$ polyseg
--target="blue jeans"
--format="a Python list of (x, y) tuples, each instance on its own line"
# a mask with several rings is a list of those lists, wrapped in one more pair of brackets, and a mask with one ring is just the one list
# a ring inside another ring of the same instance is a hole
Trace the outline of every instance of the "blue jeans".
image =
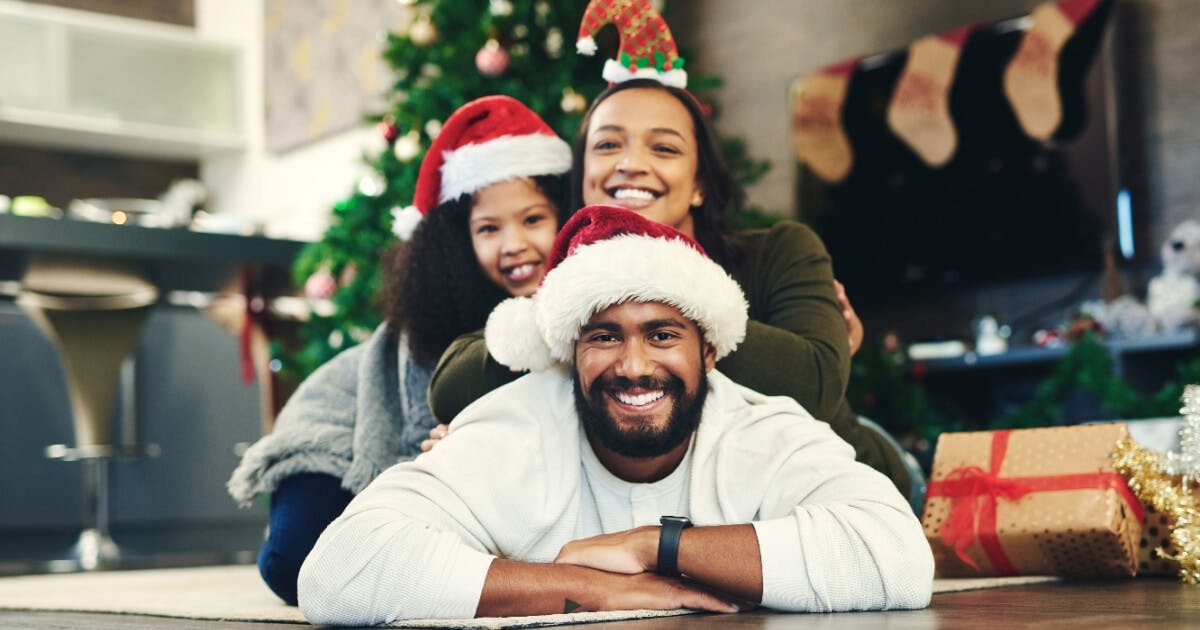
[(297, 578), (302, 563), (327, 525), (340, 515), (354, 495), (341, 487), (340, 479), (331, 475), (316, 473), (306, 473), (289, 477), (280, 483), (271, 498), (268, 537), (258, 555), (258, 568), (263, 579), (273, 592), (290, 605), (297, 605)]

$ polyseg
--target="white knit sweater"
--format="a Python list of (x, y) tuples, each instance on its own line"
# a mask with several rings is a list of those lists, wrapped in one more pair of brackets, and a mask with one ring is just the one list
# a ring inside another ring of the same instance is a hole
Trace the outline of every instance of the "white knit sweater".
[(853, 449), (789, 398), (765, 396), (735, 384), (715, 370), (709, 374), (710, 392), (692, 445), (681, 465), (664, 480), (648, 484), (630, 483), (613, 476), (597, 459), (584, 436), (575, 411), (570, 377), (555, 371), (528, 375), (479, 399), (453, 422), (451, 434), (429, 453), (390, 468), (362, 491), (320, 538), (299, 573), (299, 604), (307, 620), (322, 625), (375, 625), (400, 619), (473, 617), (493, 557), (548, 563), (570, 540), (657, 523), (661, 514), (687, 515), (697, 525), (754, 523), (762, 560), (764, 606), (785, 611), (835, 611), (925, 607), (931, 598), (933, 560), (919, 522), (888, 478), (854, 460)]

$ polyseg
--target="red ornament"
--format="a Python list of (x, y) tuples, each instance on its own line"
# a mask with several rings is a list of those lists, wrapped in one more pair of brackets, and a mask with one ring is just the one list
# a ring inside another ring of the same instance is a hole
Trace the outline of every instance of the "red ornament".
[(319, 270), (313, 274), (306, 280), (304, 290), (307, 298), (317, 300), (331, 298), (338, 289), (338, 285), (336, 280), (328, 270)]
[(496, 39), (490, 39), (477, 53), (475, 59), (476, 66), (480, 73), (486, 76), (493, 77), (501, 75), (507, 70), (509, 63), (509, 55)]
[(393, 123), (386, 121), (382, 121), (376, 126), (379, 132), (390, 145), (398, 136), (398, 128)]

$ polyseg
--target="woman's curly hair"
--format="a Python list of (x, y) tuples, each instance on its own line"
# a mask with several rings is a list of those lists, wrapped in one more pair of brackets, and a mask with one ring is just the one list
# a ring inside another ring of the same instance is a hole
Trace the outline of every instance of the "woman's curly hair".
[[(473, 195), (463, 195), (431, 209), (418, 225), (410, 240), (398, 242), (383, 255), (384, 291), (387, 320), (391, 334), (406, 333), (412, 358), (419, 364), (434, 365), (453, 340), (463, 334), (482, 328), (494, 307), (509, 295), (485, 276), (475, 255), (469, 231), (469, 219), (474, 200)], [(554, 205), (559, 227), (564, 221), (566, 174), (530, 177), (536, 188)]]

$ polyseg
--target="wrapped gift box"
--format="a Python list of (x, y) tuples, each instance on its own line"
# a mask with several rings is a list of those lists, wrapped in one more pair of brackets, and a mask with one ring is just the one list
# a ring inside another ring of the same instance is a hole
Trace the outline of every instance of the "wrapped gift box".
[(1129, 435), (1124, 423), (942, 434), (937, 442), (922, 522), (933, 551), (939, 577), (1012, 575), (1133, 576), (1137, 568), (1144, 510), (1123, 479), (1110, 465), (1108, 455), (1117, 441)]

